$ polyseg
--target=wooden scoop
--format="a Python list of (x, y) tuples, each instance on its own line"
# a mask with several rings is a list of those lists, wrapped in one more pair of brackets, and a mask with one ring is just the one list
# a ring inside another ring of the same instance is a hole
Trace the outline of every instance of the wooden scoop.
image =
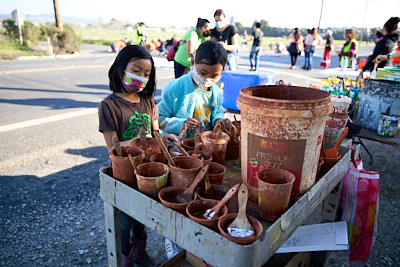
[(194, 137), (195, 145), (194, 151), (191, 156), (193, 157), (200, 158), (202, 157), (202, 154), (200, 152), (200, 143), (201, 139), (199, 131), (197, 130)]
[(236, 127), (233, 126), (231, 127), (229, 132), (230, 136), (229, 144), (234, 145), (236, 144), (236, 136), (237, 132)]
[(204, 178), (205, 184), (205, 189), (204, 194), (205, 198), (209, 199), (214, 197), (215, 195), (215, 191), (210, 182), (208, 175), (207, 174)]
[(176, 167), (176, 166), (172, 158), (164, 144), (162, 140), (161, 139), (160, 134), (158, 132), (154, 131), (154, 133), (153, 133), (161, 149), (168, 161), (171, 165)]
[[(255, 234), (255, 229), (250, 223), (247, 218), (246, 213), (246, 209), (248, 197), (248, 191), (247, 186), (243, 183), (240, 187), (238, 194), (238, 199), (239, 209), (238, 214), (234, 221), (229, 225), (228, 226), (228, 233), (232, 235), (232, 236), (241, 237), (245, 237), (250, 236)], [(232, 234), (233, 231), (236, 234)]]
[(218, 204), (211, 208), (212, 209), (207, 209), (205, 213), (204, 212), (203, 217), (209, 220), (213, 219), (217, 217), (220, 210), (230, 199), (236, 192), (238, 189), (240, 185), (241, 184), (237, 184), (233, 186), (218, 203)]
[(120, 144), (118, 139), (117, 136), (113, 136), (112, 139), (112, 141), (114, 149), (119, 157), (123, 157), (123, 156)]
[(137, 175), (138, 173), (139, 175), (137, 167), (131, 154), (128, 154), (129, 159)]
[(140, 143), (142, 147), (146, 147), (146, 135), (145, 128), (143, 127), (141, 127), (139, 133)]
[(207, 164), (199, 171), (189, 188), (188, 188), (182, 192), (178, 193), (177, 198), (181, 202), (183, 203), (192, 201), (193, 199), (193, 193), (197, 186), (203, 179), (208, 173), (209, 167), (209, 165)]
[(183, 138), (186, 134), (187, 130), (187, 126), (186, 123), (184, 123), (181, 128), (180, 131), (178, 138), (178, 140), (175, 144), (173, 150), (175, 151), (179, 151), (185, 155), (186, 156), (190, 156), (187, 152), (182, 146), (182, 142)]

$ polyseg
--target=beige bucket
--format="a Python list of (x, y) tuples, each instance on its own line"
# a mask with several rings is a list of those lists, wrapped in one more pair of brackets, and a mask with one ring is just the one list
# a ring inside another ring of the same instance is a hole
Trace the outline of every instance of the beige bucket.
[(295, 174), (296, 179), (293, 185), (292, 194), (294, 196), (305, 193), (315, 182), (326, 117), (333, 109), (329, 93), (324, 91), (302, 87), (275, 85), (269, 86), (254, 86), (241, 89), (237, 104), (241, 112), (241, 174), (243, 182), (248, 186), (250, 200), (257, 201), (258, 196), (257, 192), (258, 184), (256, 174), (261, 170), (268, 168), (280, 168), (288, 170)]

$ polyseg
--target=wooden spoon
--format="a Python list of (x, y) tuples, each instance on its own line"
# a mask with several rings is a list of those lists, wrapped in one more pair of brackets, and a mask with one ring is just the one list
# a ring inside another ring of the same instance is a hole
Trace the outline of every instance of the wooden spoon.
[(189, 202), (193, 200), (193, 193), (196, 188), (198, 185), (208, 173), (209, 167), (209, 165), (207, 164), (198, 172), (194, 180), (190, 186), (190, 187), (185, 190), (184, 191), (177, 194), (177, 198), (180, 202), (184, 203)]
[[(247, 218), (246, 213), (246, 209), (248, 197), (248, 191), (247, 186), (243, 183), (240, 187), (238, 194), (238, 199), (239, 209), (238, 214), (234, 221), (229, 225), (228, 226), (228, 232), (231, 233), (230, 229), (229, 228), (233, 229), (236, 232), (243, 232), (248, 233), (244, 236), (249, 236), (254, 235), (255, 231), (255, 229), (250, 223)], [(243, 236), (241, 235), (241, 237), (245, 237)], [(245, 231), (248, 230), (250, 231)]]
[(194, 151), (191, 156), (193, 157), (200, 158), (202, 157), (202, 154), (200, 152), (200, 143), (201, 139), (199, 131), (197, 130), (194, 137), (195, 145)]
[(123, 155), (119, 141), (117, 137), (118, 136), (114, 136), (112, 137), (112, 141), (114, 148), (114, 149), (119, 157), (123, 157)]
[(176, 166), (172, 158), (164, 144), (162, 140), (161, 139), (160, 134), (158, 132), (154, 131), (153, 133), (161, 149), (168, 161), (171, 165), (176, 167)]
[(140, 142), (142, 147), (146, 147), (146, 135), (145, 128), (143, 127), (141, 127), (139, 133)]
[(233, 186), (218, 203), (218, 204), (211, 208), (212, 209), (207, 209), (205, 213), (204, 212), (203, 217), (209, 220), (214, 219), (217, 217), (220, 210), (230, 199), (236, 192), (238, 189), (240, 185), (241, 184), (237, 184)]
[(182, 146), (182, 142), (183, 138), (186, 134), (187, 130), (187, 126), (185, 122), (181, 127), (180, 132), (178, 137), (178, 141), (175, 143), (174, 148), (175, 152), (177, 150), (184, 154), (186, 156), (190, 156), (187, 152)]
[(215, 191), (210, 182), (209, 177), (207, 174), (204, 178), (205, 184), (205, 190), (204, 192), (205, 198), (209, 199), (213, 199), (211, 198), (215, 197), (215, 193), (216, 195)]
[(131, 154), (128, 154), (129, 159), (134, 169), (136, 174), (139, 174), (138, 171), (137, 167)]

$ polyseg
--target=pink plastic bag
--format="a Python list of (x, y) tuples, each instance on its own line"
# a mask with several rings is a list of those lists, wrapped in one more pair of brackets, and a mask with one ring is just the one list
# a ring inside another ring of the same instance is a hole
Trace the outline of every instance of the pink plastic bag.
[(342, 220), (347, 221), (348, 225), (349, 247), (348, 255), (350, 261), (358, 261), (365, 262), (369, 256), (374, 242), (376, 238), (377, 228), (377, 222), (379, 202), (379, 173), (364, 170), (361, 158), (354, 160), (354, 148), (352, 148), (352, 162), (347, 173), (344, 178), (340, 205), (342, 212)]

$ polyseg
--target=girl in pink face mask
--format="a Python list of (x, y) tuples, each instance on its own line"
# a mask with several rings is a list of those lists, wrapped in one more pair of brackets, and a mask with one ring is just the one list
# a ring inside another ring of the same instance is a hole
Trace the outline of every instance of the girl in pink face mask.
[[(143, 126), (148, 135), (152, 135), (154, 131), (159, 131), (158, 118), (158, 109), (154, 98), (152, 97), (156, 89), (155, 78), (155, 69), (153, 59), (143, 46), (126, 46), (119, 53), (109, 71), (109, 85), (112, 93), (103, 100), (98, 107), (99, 123), (99, 131), (103, 134), (109, 153), (113, 148), (112, 139), (115, 135), (121, 142), (121, 146), (126, 146), (130, 145), (132, 139), (138, 137), (140, 129)], [(146, 240), (147, 236), (145, 230), (144, 225), (135, 220), (124, 213), (120, 212), (121, 247), (122, 251), (123, 266), (132, 266), (136, 263), (145, 266), (158, 266), (159, 262), (147, 254), (146, 249)], [(170, 139), (177, 140), (176, 136), (170, 135)]]

